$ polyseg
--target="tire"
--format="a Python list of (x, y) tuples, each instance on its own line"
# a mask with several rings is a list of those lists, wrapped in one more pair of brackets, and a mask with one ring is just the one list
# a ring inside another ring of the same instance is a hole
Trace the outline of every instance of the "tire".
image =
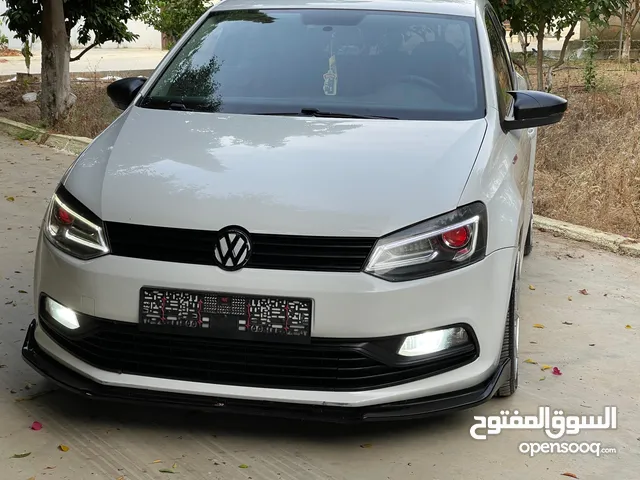
[(501, 365), (508, 359), (510, 363), (510, 371), (508, 379), (498, 390), (496, 394), (499, 397), (508, 397), (514, 394), (518, 387), (519, 370), (518, 365), (519, 335), (519, 279), (515, 278), (513, 286), (507, 315), (505, 332), (500, 360)]

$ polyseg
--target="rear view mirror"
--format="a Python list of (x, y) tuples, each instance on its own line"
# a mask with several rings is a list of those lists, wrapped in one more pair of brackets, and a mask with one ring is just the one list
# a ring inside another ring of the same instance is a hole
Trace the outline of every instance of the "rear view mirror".
[(514, 97), (513, 119), (504, 121), (504, 126), (507, 131), (539, 127), (554, 124), (561, 121), (568, 106), (568, 101), (562, 98), (545, 92), (528, 90), (508, 92)]
[(108, 85), (107, 90), (107, 94), (116, 108), (122, 110), (126, 110), (137, 95), (147, 79), (140, 77), (131, 77), (118, 80)]

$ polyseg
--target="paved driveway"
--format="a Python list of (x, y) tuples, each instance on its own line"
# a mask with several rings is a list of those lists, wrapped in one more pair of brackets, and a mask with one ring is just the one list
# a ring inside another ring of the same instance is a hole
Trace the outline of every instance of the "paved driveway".
[[(638, 479), (640, 470), (640, 382), (640, 261), (605, 253), (538, 233), (534, 255), (525, 262), (523, 290), (522, 360), (530, 358), (540, 365), (521, 363), (521, 385), (518, 394), (510, 399), (492, 401), (476, 409), (428, 421), (349, 428), (205, 415), (179, 411), (92, 403), (55, 390), (21, 361), (20, 349), (27, 324), (33, 319), (32, 282), (33, 252), (39, 225), (48, 198), (72, 158), (40, 146), (24, 145), (0, 135), (0, 365), (0, 477), (4, 480), (53, 479), (161, 479), (288, 480), (483, 479), (513, 478), (538, 480), (567, 478), (562, 473), (572, 473), (581, 479)], [(483, 441), (473, 440), (468, 433), (475, 414), (495, 415), (503, 408), (533, 414), (541, 404), (573, 414), (602, 414), (605, 405), (617, 405), (619, 412), (617, 431), (586, 431), (570, 441), (599, 442), (618, 451), (611, 455), (538, 455), (532, 458), (517, 451), (520, 442), (548, 441), (543, 432), (511, 430)], [(543, 364), (558, 367), (564, 375), (555, 376), (539, 367)], [(34, 420), (45, 426), (40, 432), (29, 429)], [(176, 464), (175, 474), (159, 472)], [(32, 452), (27, 458), (10, 458), (23, 452)], [(70, 447), (66, 453), (58, 449), (60, 443)], [(533, 324), (543, 324), (545, 329), (533, 328)]]
[[(78, 61), (70, 63), (70, 69), (71, 73), (84, 72), (82, 73), (152, 70), (156, 67), (168, 52), (156, 49), (104, 48), (91, 50)], [(19, 72), (27, 73), (23, 56), (0, 57), (0, 75), (7, 75), (12, 76)], [(31, 60), (31, 74), (40, 74), (41, 66), (41, 57), (38, 51)], [(78, 55), (80, 51), (75, 50), (71, 52), (72, 56)]]

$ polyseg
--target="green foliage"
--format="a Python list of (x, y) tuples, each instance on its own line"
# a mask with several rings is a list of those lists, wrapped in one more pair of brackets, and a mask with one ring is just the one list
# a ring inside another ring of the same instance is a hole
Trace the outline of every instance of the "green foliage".
[(595, 56), (599, 47), (598, 42), (599, 40), (597, 36), (593, 35), (587, 39), (585, 47), (586, 59), (583, 75), (586, 91), (594, 91), (597, 87), (597, 78), (595, 62)]
[[(8, 48), (8, 46), (9, 40), (7, 36), (1, 33), (0, 34), (0, 49)], [(3, 24), (4, 23), (2, 18), (0, 18), (0, 28)]]
[[(145, 0), (64, 0), (65, 26), (69, 36), (73, 28), (78, 27), (78, 40), (81, 45), (93, 44), (99, 45), (108, 41), (120, 43), (134, 40), (138, 37), (127, 29), (126, 22), (131, 19), (135, 18), (142, 13), (145, 5)], [(24, 43), (28, 43), (32, 36), (39, 37), (42, 31), (43, 11), (43, 0), (6, 0), (7, 11), (2, 15), (7, 18), (9, 28)]]
[(509, 20), (514, 34), (522, 33), (536, 36), (541, 28), (559, 38), (562, 31), (581, 20), (586, 20), (595, 25), (606, 25), (610, 17), (618, 13), (627, 0), (495, 0), (490, 0), (502, 20)]
[[(571, 33), (566, 36), (558, 61), (550, 66), (545, 66), (545, 57), (541, 47), (537, 51), (537, 89), (542, 90), (551, 90), (552, 71), (564, 63), (569, 41), (579, 21), (587, 21), (594, 26), (607, 25), (610, 17), (619, 12), (622, 7), (629, 0), (491, 0), (492, 4), (503, 21), (508, 19), (513, 34), (521, 34), (528, 38), (537, 38), (539, 46), (542, 42), (546, 34), (551, 34), (560, 40), (565, 29), (570, 29)], [(547, 81), (545, 82), (545, 68)]]
[(211, 2), (206, 0), (145, 0), (145, 7), (142, 14), (139, 17), (143, 22), (166, 35), (169, 40), (170, 46), (176, 43), (181, 36), (206, 12)]

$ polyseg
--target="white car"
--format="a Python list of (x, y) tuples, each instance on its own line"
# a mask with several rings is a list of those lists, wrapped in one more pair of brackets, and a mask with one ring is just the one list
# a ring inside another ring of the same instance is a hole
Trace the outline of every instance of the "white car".
[(286, 0), (227, 0), (214, 7), (189, 30), (149, 78), (126, 78), (109, 85), (108, 96), (125, 112), (80, 155), (61, 180), (45, 216), (34, 265), (37, 317), (29, 327), (22, 354), (29, 364), (65, 388), (92, 398), (166, 403), (233, 412), (340, 421), (407, 419), (477, 405), (495, 396), (513, 395), (518, 383), (518, 283), (523, 257), (531, 248), (532, 192), (537, 127), (560, 122), (568, 105), (563, 98), (529, 90), (514, 69), (501, 23), (486, 0), (319, 0), (309, 3)]

